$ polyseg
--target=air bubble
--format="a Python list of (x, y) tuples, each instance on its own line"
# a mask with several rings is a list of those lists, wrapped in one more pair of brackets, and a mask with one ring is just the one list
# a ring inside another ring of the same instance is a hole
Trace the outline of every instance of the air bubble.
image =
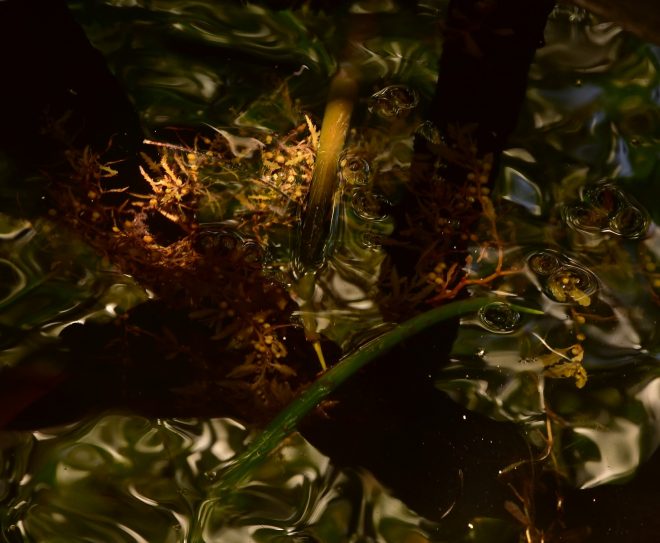
[(608, 225), (607, 215), (603, 213), (597, 208), (581, 203), (577, 203), (564, 208), (564, 219), (567, 224), (575, 229), (586, 232), (602, 232)]
[(520, 322), (521, 318), (521, 314), (513, 309), (509, 304), (502, 302), (493, 302), (482, 307), (478, 313), (479, 320), (483, 327), (492, 332), (502, 334), (510, 333), (514, 331)]
[(199, 251), (209, 256), (226, 256), (236, 252), (242, 244), (242, 238), (235, 232), (228, 228), (224, 228), (218, 229), (214, 228), (212, 229), (206, 229), (200, 232), (196, 241), (196, 246)]
[(588, 188), (582, 193), (582, 201), (565, 207), (563, 212), (564, 218), (568, 225), (577, 230), (590, 233), (610, 233), (629, 239), (637, 239), (643, 237), (647, 234), (650, 222), (649, 214), (633, 198), (628, 196), (623, 191), (608, 183)]
[(257, 243), (253, 241), (246, 241), (241, 248), (241, 252), (243, 256), (243, 260), (245, 264), (249, 267), (255, 268), (260, 268), (264, 259), (264, 251), (262, 247)]
[(424, 139), (430, 143), (434, 145), (439, 145), (443, 143), (443, 139), (439, 129), (433, 122), (427, 120), (421, 123), (416, 130), (416, 134)]
[(531, 255), (528, 259), (529, 268), (538, 275), (547, 276), (556, 271), (561, 265), (557, 256), (552, 253), (544, 251), (540, 251)]
[(403, 85), (391, 85), (373, 94), (369, 100), (369, 111), (387, 119), (404, 116), (417, 106), (419, 99), (417, 93), (412, 89)]
[(639, 209), (630, 205), (619, 211), (613, 219), (609, 223), (609, 230), (615, 234), (628, 239), (637, 239), (643, 237), (647, 234), (649, 226), (649, 219), (647, 215)]
[(219, 228), (208, 228), (200, 232), (197, 237), (195, 244), (197, 250), (208, 258), (217, 258), (233, 262), (240, 261), (249, 268), (258, 268), (262, 265), (264, 258), (264, 249), (259, 243), (251, 239), (245, 239), (237, 232), (229, 227), (223, 227)]
[(597, 289), (597, 280), (591, 273), (576, 266), (569, 265), (565, 265), (548, 277), (545, 287), (545, 291), (548, 296), (556, 302), (565, 303), (576, 303), (585, 307), (591, 305), (591, 296)]
[(369, 163), (362, 158), (346, 152), (339, 160), (339, 174), (343, 182), (352, 185), (363, 185), (367, 183), (370, 171)]
[(375, 232), (367, 231), (360, 236), (360, 243), (364, 248), (373, 250), (378, 249), (382, 246), (383, 240), (383, 235)]
[(381, 221), (387, 218), (387, 214), (383, 209), (391, 204), (382, 196), (363, 189), (355, 189), (351, 195), (351, 204), (354, 211), (358, 216), (364, 220), (377, 221)]
[(617, 189), (611, 185), (607, 184), (590, 188), (584, 192), (583, 201), (592, 206), (596, 207), (604, 214), (611, 217), (627, 204), (625, 196)]
[(217, 479), (218, 475), (216, 471), (210, 470), (212, 471), (208, 471), (204, 472), (204, 476), (207, 480), (211, 482), (215, 482)]

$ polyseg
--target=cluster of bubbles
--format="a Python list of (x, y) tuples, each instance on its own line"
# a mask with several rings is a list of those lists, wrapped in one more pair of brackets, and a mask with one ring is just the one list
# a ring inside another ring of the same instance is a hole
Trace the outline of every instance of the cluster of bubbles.
[(649, 216), (645, 209), (630, 196), (609, 182), (585, 188), (582, 192), (580, 201), (566, 206), (563, 210), (564, 219), (569, 226), (583, 233), (590, 234), (610, 233), (628, 239), (639, 239), (645, 237), (648, 233), (650, 222)]
[(235, 264), (241, 264), (247, 268), (255, 270), (261, 268), (265, 256), (263, 247), (254, 240), (244, 238), (237, 229), (227, 225), (207, 226), (198, 233), (195, 241), (196, 249), (207, 258), (213, 258)]
[(560, 303), (577, 303), (583, 306), (591, 305), (591, 296), (596, 292), (598, 285), (595, 275), (587, 269), (568, 258), (553, 251), (547, 250), (542, 250), (533, 253), (529, 256), (527, 262), (529, 269), (535, 276), (543, 291), (550, 299)]
[(377, 248), (381, 245), (383, 230), (379, 223), (387, 222), (389, 217), (386, 211), (391, 204), (383, 195), (374, 191), (369, 182), (371, 171), (369, 162), (349, 149), (342, 154), (339, 161), (338, 173), (346, 191), (348, 205), (353, 216), (358, 221), (356, 225), (360, 231), (359, 238), (360, 245), (365, 248)]
[[(347, 149), (340, 157), (338, 169), (338, 175), (346, 191), (347, 202), (351, 215), (358, 221), (355, 225), (358, 232), (359, 243), (363, 248), (376, 249), (380, 247), (383, 236), (389, 232), (389, 217), (387, 210), (392, 204), (384, 195), (373, 190), (373, 183), (369, 183), (373, 175), (371, 164), (352, 149)], [(385, 87), (374, 93), (368, 100), (368, 108), (371, 113), (389, 121), (394, 121), (405, 117), (419, 105), (419, 94), (413, 89), (403, 84), (393, 84)]]

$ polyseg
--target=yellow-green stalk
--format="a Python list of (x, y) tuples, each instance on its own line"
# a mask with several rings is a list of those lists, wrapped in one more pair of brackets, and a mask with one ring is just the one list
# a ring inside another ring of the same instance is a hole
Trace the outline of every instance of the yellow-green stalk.
[(302, 319), (307, 339), (312, 342), (322, 369), (326, 368), (311, 304), (314, 291), (316, 272), (322, 267), (332, 246), (332, 233), (334, 210), (338, 188), (338, 164), (340, 155), (344, 147), (358, 88), (357, 81), (347, 68), (341, 66), (331, 81), (328, 99), (322, 123), (314, 170), (302, 223), (299, 245), (295, 260), (300, 278), (294, 289), (296, 295), (301, 302)]
[(343, 150), (357, 93), (357, 82), (347, 68), (340, 68), (333, 78), (330, 86), (328, 99), (322, 123), (314, 171), (309, 191), (308, 200), (303, 217), (300, 241), (297, 257), (297, 263), (302, 274), (315, 271), (322, 266), (332, 243), (330, 239), (334, 206), (338, 185), (337, 167), (341, 151)]

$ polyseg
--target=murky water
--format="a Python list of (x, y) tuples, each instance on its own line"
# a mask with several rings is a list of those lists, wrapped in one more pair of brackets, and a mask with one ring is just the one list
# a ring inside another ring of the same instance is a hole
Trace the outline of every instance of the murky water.
[[(521, 317), (497, 302), (464, 319), (448, 365), (436, 376), (438, 388), (470, 409), (498, 420), (516, 421), (538, 449), (549, 412), (557, 442), (556, 465), (574, 485), (584, 488), (626, 480), (660, 444), (660, 385), (657, 322), (660, 291), (657, 164), (660, 53), (611, 24), (599, 22), (580, 10), (561, 8), (553, 13), (546, 31), (547, 45), (537, 53), (521, 120), (503, 159), (495, 192), (507, 266), (517, 269), (493, 285), (497, 295), (544, 309), (544, 317)], [(63, 427), (0, 434), (2, 474), (0, 481), (0, 524), (4, 541), (256, 541), (367, 541), (406, 542), (429, 541), (435, 537), (426, 523), (360, 468), (340, 470), (296, 433), (228, 500), (208, 500), (231, 459), (245, 447), (252, 430), (230, 419), (153, 420), (132, 414), (110, 412)], [(101, 4), (71, 3), (77, 17), (129, 93), (152, 137), (159, 137), (169, 125), (196, 127), (205, 122), (231, 134), (237, 127), (285, 131), (292, 124), (292, 101), (299, 100), (318, 123), (329, 78), (336, 66), (341, 32), (332, 16), (270, 11), (259, 6), (175, 1), (126, 2), (117, 0)], [(383, 321), (376, 299), (377, 273), (386, 253), (381, 245), (394, 227), (388, 211), (412, 158), (412, 135), (424, 129), (422, 112), (432, 93), (440, 46), (437, 37), (438, 16), (447, 2), (424, 2), (418, 14), (400, 13), (350, 53), (363, 68), (364, 83), (339, 173), (345, 189), (337, 204), (333, 255), (318, 281), (310, 307), (318, 330), (347, 350)], [(150, 294), (66, 236), (46, 217), (28, 221), (15, 212), (16, 181), (5, 167), (0, 222), (0, 367), (40, 363), (57, 375), (57, 357), (66, 356), (56, 338), (71, 323), (109, 320), (147, 299)], [(355, 2), (355, 10), (392, 10), (389, 2)], [(282, 81), (288, 82), (291, 101), (280, 95)], [(270, 254), (284, 259), (287, 250), (273, 246)], [(208, 223), (219, 219), (208, 210)], [(479, 265), (493, 265), (487, 255)]]

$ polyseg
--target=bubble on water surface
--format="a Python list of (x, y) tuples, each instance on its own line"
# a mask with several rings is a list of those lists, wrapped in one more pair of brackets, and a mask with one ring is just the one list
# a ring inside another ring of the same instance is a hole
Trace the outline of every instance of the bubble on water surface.
[(608, 216), (611, 216), (625, 206), (627, 202), (626, 198), (621, 191), (609, 184), (591, 187), (584, 191), (582, 198), (585, 203), (597, 207), (600, 211)]
[(494, 302), (484, 306), (479, 310), (478, 314), (481, 325), (488, 330), (495, 333), (504, 334), (509, 333), (514, 331), (520, 322), (521, 318), (521, 314), (512, 308), (509, 304), (502, 302)]
[(588, 233), (608, 233), (628, 239), (638, 239), (643, 237), (648, 233), (650, 222), (649, 214), (637, 201), (609, 182), (585, 189), (582, 194), (582, 201), (565, 206), (563, 210), (563, 218), (571, 228)]
[(387, 218), (387, 213), (383, 210), (390, 205), (386, 198), (381, 195), (372, 193), (365, 189), (355, 189), (351, 196), (351, 204), (354, 211), (360, 218), (369, 221), (379, 221)]
[(211, 483), (216, 481), (218, 477), (218, 475), (216, 471), (213, 470), (204, 472), (204, 477)]
[(569, 227), (583, 232), (592, 233), (596, 233), (603, 232), (608, 223), (607, 217), (596, 209), (583, 203), (577, 203), (563, 208), (563, 218)]
[(591, 296), (597, 289), (597, 281), (595, 277), (591, 272), (573, 265), (563, 265), (548, 277), (544, 289), (545, 293), (552, 299), (557, 302), (564, 303), (570, 303), (575, 302), (583, 306), (589, 306), (591, 303)]
[(197, 249), (201, 252), (209, 255), (212, 253), (220, 255), (226, 255), (238, 250), (242, 244), (242, 240), (239, 234), (235, 231), (229, 228), (210, 228), (200, 232), (196, 240)]
[(363, 185), (367, 183), (370, 171), (369, 163), (364, 159), (348, 152), (346, 152), (340, 157), (339, 164), (339, 174), (342, 181), (351, 185)]
[(558, 269), (561, 265), (557, 256), (550, 252), (546, 251), (540, 251), (532, 254), (528, 259), (528, 264), (531, 270), (538, 275), (545, 276), (549, 275)]
[(200, 232), (196, 240), (196, 249), (207, 257), (212, 258), (219, 258), (231, 261), (236, 261), (240, 260), (243, 264), (251, 268), (257, 268), (261, 267), (264, 257), (264, 250), (262, 246), (254, 240), (250, 239), (244, 239), (242, 235), (230, 226), (215, 227), (208, 228)]
[(583, 306), (591, 305), (591, 295), (595, 293), (598, 287), (598, 282), (594, 274), (571, 259), (551, 250), (540, 250), (529, 255), (527, 261), (529, 269), (537, 276), (542, 290), (548, 297), (557, 302), (564, 303), (577, 303)]
[(369, 110), (381, 117), (389, 119), (404, 116), (417, 106), (419, 99), (418, 94), (412, 89), (404, 85), (391, 85), (373, 94), (369, 100)]
[(241, 249), (243, 257), (243, 261), (248, 267), (256, 269), (261, 268), (264, 258), (264, 250), (261, 245), (254, 241), (246, 241), (243, 245)]
[(379, 233), (370, 231), (365, 231), (360, 237), (360, 245), (365, 248), (374, 250), (378, 249), (382, 246), (383, 240), (383, 235)]
[(649, 228), (650, 221), (648, 215), (642, 210), (630, 205), (621, 210), (610, 220), (608, 230), (615, 234), (628, 239), (637, 239), (646, 236)]
[(439, 145), (443, 143), (443, 139), (439, 129), (433, 122), (426, 120), (420, 124), (416, 130), (416, 135), (420, 136), (430, 143), (434, 145)]

